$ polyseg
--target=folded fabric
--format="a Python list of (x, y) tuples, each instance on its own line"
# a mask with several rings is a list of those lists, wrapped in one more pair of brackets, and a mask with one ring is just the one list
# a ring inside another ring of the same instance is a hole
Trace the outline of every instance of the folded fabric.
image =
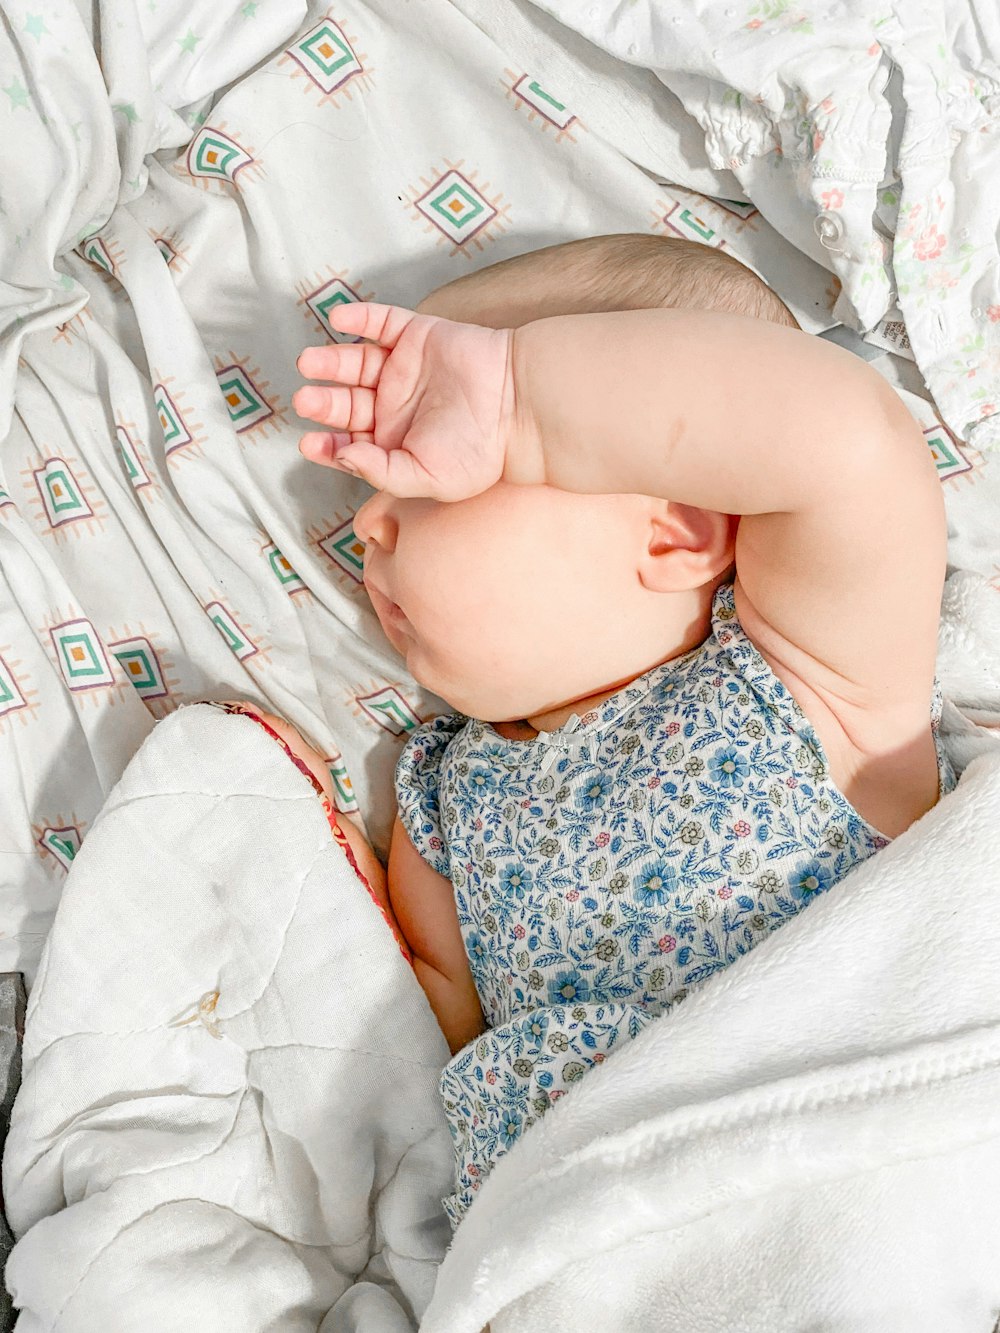
[(934, 6), (859, 0), (832, 6), (825, 0), (744, 0), (737, 6), (692, 6), (685, 0), (638, 0), (626, 5), (580, 5), (574, 0), (536, 0), (540, 7), (619, 59), (654, 71), (700, 125), (710, 165), (732, 171), (745, 195), (784, 236), (831, 269), (843, 285), (835, 315), (913, 355), (950, 429), (980, 449), (1000, 443), (1000, 279), (996, 243), (1000, 197), (981, 183), (996, 177), (1000, 156), (1000, 10), (989, 0), (957, 0)]
[(132, 762), (75, 860), (29, 1001), (20, 1090), (14, 1104), (2, 1185), (16, 1244), (5, 1272), (24, 1333), (58, 1328), (83, 1333), (146, 1329), (289, 1330), (413, 1329), (427, 1301), (451, 1231), (439, 1202), (450, 1186), (451, 1146), (436, 1087), (448, 1050), (421, 990), (376, 906), (350, 869), (308, 781), (252, 720), (193, 705), (161, 722)]

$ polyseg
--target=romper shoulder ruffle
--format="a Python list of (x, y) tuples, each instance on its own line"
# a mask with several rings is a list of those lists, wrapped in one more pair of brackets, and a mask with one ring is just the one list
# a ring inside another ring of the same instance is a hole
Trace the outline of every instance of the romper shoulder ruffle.
[(398, 758), (395, 773), (395, 789), (399, 818), (420, 856), (438, 873), (450, 879), (450, 859), (446, 837), (442, 827), (439, 799), (439, 785), (442, 768), (449, 745), (468, 723), (468, 719), (459, 714), (445, 714), (422, 724), (408, 738)]

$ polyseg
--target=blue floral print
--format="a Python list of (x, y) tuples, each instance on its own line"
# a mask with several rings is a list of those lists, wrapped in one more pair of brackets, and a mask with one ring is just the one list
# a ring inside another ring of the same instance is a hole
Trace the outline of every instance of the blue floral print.
[[(509, 741), (484, 722), (453, 714), (435, 718), (410, 735), (397, 763), (396, 784), (400, 817), (415, 846), (437, 871), (451, 879), (466, 950), (489, 1030), (451, 1059), (439, 1084), (456, 1151), (456, 1192), (443, 1202), (455, 1226), (500, 1155), (582, 1076), (707, 979), (733, 963), (889, 841), (858, 815), (832, 782), (822, 743), (795, 701), (746, 636), (736, 617), (732, 584), (715, 593), (711, 636), (695, 650), (655, 667), (584, 716), (529, 741)], [(950, 791), (956, 778), (939, 746), (940, 791)], [(936, 736), (942, 700), (935, 684), (930, 719)]]

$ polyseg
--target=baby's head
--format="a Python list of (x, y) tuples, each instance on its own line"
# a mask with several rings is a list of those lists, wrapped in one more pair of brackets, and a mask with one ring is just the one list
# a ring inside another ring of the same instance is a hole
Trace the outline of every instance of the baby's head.
[[(376, 494), (355, 515), (355, 534), (366, 543), (365, 578), (382, 626), (415, 678), (464, 714), (494, 722), (537, 717), (618, 687), (705, 640), (715, 588), (732, 573), (737, 523), (732, 517), (645, 496), (575, 494), (544, 486), (519, 487), (502, 482), (477, 497), (452, 504)], [(625, 234), (584, 239), (529, 253), (469, 274), (432, 292), (417, 308), (419, 312), (490, 327), (511, 328), (549, 316), (656, 307), (711, 308), (797, 326), (788, 309), (754, 273), (724, 252), (677, 238)]]

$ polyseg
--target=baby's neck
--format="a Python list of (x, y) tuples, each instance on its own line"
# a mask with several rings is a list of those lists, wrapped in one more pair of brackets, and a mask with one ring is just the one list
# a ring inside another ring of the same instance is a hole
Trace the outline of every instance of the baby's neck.
[(645, 667), (603, 687), (594, 693), (566, 701), (525, 718), (490, 723), (494, 730), (504, 738), (514, 740), (530, 740), (541, 731), (552, 732), (563, 726), (574, 714), (581, 718), (589, 711), (593, 710), (638, 678), (666, 662), (679, 658), (705, 641), (711, 631), (710, 610), (711, 597), (709, 594), (702, 613), (689, 627), (681, 642), (674, 651)]
[(575, 714), (580, 717), (595, 708), (629, 684), (634, 677), (630, 677), (606, 689), (523, 719), (490, 723), (494, 730), (504, 738), (514, 740), (530, 740), (541, 731), (552, 732), (560, 728)]

